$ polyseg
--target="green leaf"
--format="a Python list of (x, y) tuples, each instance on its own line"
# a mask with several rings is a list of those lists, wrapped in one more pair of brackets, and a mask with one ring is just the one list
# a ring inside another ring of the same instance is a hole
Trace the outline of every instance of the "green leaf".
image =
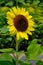
[(7, 13), (7, 10), (8, 12), (10, 8), (5, 6), (1, 8), (1, 12), (5, 14)]
[(1, 53), (0, 60), (0, 65), (14, 65), (15, 63), (16, 62), (12, 60), (15, 60), (7, 53), (3, 53), (2, 55)]
[(15, 0), (18, 2), (24, 2), (24, 0)]
[(3, 61), (9, 60), (8, 61), (10, 60), (11, 62), (13, 58), (7, 53), (2, 53), (0, 57), (0, 61), (4, 60)]
[(13, 6), (13, 1), (11, 1), (7, 3), (6, 6)]
[(19, 61), (19, 64), (22, 65), (31, 65), (29, 61)]
[(0, 52), (6, 52), (4, 53), (9, 52), (15, 52), (13, 48), (8, 48), (4, 49), (0, 49)]
[(0, 65), (13, 65), (15, 64), (10, 61), (0, 61)]
[(23, 0), (16, 0), (16, 2), (23, 3), (21, 4), (25, 5), (25, 1)]
[(26, 56), (28, 60), (41, 60), (37, 57), (42, 53), (43, 53), (43, 46), (42, 46), (37, 43), (37, 39), (35, 39), (30, 42), (30, 46), (28, 46)]
[(36, 65), (43, 65), (43, 62), (42, 61), (38, 61)]
[(40, 2), (40, 0), (33, 0), (33, 4), (38, 5)]
[(42, 54), (43, 50), (43, 46), (40, 46), (40, 51)]
[(26, 0), (27, 3), (31, 3), (33, 1), (31, 0)]
[(12, 39), (13, 38), (9, 37), (5, 39), (8, 41), (12, 41)]
[(8, 31), (8, 30), (7, 26), (3, 26), (1, 29), (1, 33), (7, 33)]
[(7, 1), (5, 0), (0, 0), (0, 2)]
[(38, 5), (41, 7), (43, 7), (43, 2), (42, 2)]

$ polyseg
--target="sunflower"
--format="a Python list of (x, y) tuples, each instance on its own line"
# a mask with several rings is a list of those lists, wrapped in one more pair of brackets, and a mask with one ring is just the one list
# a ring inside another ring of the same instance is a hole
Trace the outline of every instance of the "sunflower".
[(7, 21), (9, 30), (11, 35), (16, 35), (17, 40), (21, 39), (19, 38), (23, 38), (27, 40), (28, 40), (29, 36), (28, 38), (28, 34), (31, 35), (32, 35), (32, 31), (36, 30), (33, 28), (33, 27), (35, 23), (33, 22), (32, 17), (33, 16), (29, 15), (28, 10), (27, 12), (25, 8), (21, 8), (17, 7), (18, 8), (14, 7), (10, 9), (11, 10), (7, 12)]

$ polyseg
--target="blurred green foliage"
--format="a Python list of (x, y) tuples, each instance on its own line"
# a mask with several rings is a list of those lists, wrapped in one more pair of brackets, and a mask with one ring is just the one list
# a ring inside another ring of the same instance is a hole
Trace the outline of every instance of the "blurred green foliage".
[[(25, 54), (27, 59), (29, 60), (41, 60), (37, 57), (43, 52), (43, 0), (0, 0), (0, 52), (16, 52), (14, 51), (16, 43), (16, 42), (13, 36), (12, 38), (9, 33), (9, 31), (7, 27), (8, 23), (7, 25), (6, 15), (7, 11), (9, 11), (10, 8), (14, 6), (25, 7), (26, 9), (27, 11), (28, 9), (29, 14), (32, 15), (35, 23), (35, 27), (34, 25), (35, 30), (32, 35), (33, 36), (29, 36), (29, 40), (28, 41), (26, 40), (22, 40), (22, 39), (18, 41), (20, 42), (19, 46), (19, 53), (18, 54), (22, 53), (20, 51), (23, 50), (27, 52), (26, 54)], [(10, 65), (14, 65), (15, 64), (15, 60), (13, 64), (13, 60), (11, 59), (13, 59), (10, 55), (5, 53), (6, 54), (2, 54), (2, 56), (0, 58), (0, 64), (3, 65), (4, 62), (4, 65), (7, 65), (5, 64)], [(19, 63), (22, 65), (31, 65), (28, 61), (24, 62), (20, 61)], [(43, 62), (39, 61), (37, 63), (37, 65), (43, 65)], [(6, 60), (7, 60), (7, 61), (6, 62)], [(3, 63), (2, 64), (2, 62), (3, 62)]]
[(2, 64), (7, 65), (14, 65), (15, 64), (16, 65), (13, 57), (7, 53), (3, 53), (0, 58), (0, 65), (4, 65)]
[(43, 65), (43, 62), (42, 61), (38, 61), (37, 64), (38, 65)]
[(38, 56), (43, 52), (43, 46), (41, 46), (37, 43), (37, 39), (35, 39), (31, 41), (29, 47), (28, 45), (26, 56), (28, 59), (29, 60), (40, 60)]

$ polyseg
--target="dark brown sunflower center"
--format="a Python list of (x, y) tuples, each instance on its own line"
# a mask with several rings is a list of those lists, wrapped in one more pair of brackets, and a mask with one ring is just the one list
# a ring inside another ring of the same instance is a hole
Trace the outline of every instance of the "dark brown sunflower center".
[(25, 16), (21, 15), (17, 15), (14, 19), (14, 24), (15, 28), (19, 31), (23, 31), (22, 32), (26, 30), (28, 26), (28, 21)]

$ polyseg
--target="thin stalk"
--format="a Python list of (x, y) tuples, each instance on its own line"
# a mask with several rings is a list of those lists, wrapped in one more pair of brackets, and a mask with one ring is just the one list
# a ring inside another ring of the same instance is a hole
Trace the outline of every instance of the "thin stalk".
[(16, 39), (16, 65), (18, 65), (18, 41)]

